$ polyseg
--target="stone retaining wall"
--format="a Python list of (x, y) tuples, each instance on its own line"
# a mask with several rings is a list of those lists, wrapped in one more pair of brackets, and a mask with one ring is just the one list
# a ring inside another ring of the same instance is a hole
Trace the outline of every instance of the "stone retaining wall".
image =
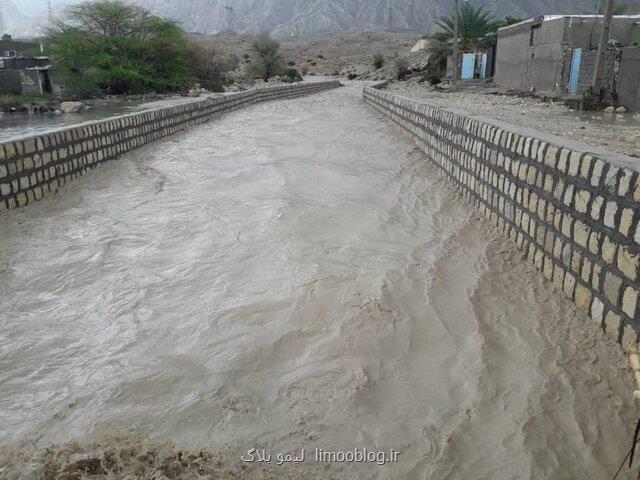
[(364, 88), (363, 97), (366, 102), (391, 119), (415, 142), (420, 150), (454, 183), (457, 190), (514, 240), (534, 265), (583, 311), (588, 313), (607, 333), (629, 350), (637, 347), (639, 323), (640, 205), (640, 183), (634, 159), (605, 152), (594, 153), (587, 147), (565, 139), (507, 125), (485, 117), (471, 116), (462, 112), (440, 109), (372, 88)]
[(275, 99), (295, 97), (341, 86), (338, 81), (295, 84), (248, 91), (189, 103), (171, 107), (159, 108), (77, 125), (37, 135), (4, 142), (0, 144), (0, 210), (26, 205), (56, 191), (68, 182), (105, 161), (114, 159), (125, 153), (150, 142), (206, 121), (218, 115), (256, 103)]

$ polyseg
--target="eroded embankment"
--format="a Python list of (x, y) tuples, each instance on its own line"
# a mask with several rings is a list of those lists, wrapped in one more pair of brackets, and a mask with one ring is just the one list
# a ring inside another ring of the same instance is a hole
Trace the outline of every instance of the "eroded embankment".
[[(425, 158), (361, 101), (359, 85), (294, 100), (258, 105), (145, 147), (72, 183), (54, 198), (0, 216), (0, 305), (4, 340), (0, 348), (0, 442), (30, 456), (31, 449), (78, 439), (84, 451), (92, 451), (91, 432), (134, 426), (161, 443), (168, 438), (189, 452), (200, 447), (234, 454), (223, 467), (238, 468), (238, 453), (255, 446), (274, 453), (305, 449), (400, 451), (397, 463), (338, 465), (328, 471), (349, 479), (525, 478), (540, 479), (606, 478), (616, 469), (626, 452), (636, 415), (629, 401), (632, 385), (621, 350), (559, 293), (550, 288), (504, 239), (486, 227)], [(309, 475), (326, 476), (326, 465), (308, 463)], [(101, 448), (120, 448), (117, 440)]]

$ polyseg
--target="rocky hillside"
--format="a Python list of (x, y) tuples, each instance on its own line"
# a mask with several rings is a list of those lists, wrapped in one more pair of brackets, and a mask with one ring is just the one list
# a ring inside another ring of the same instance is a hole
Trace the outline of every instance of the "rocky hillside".
[[(132, 0), (157, 13), (180, 20), (185, 30), (204, 33), (214, 33), (227, 29), (248, 33), (264, 30), (269, 31), (277, 38), (290, 40), (322, 38), (332, 33), (351, 30), (384, 30), (422, 32), (429, 30), (440, 17), (451, 10), (452, 0)], [(543, 14), (572, 13), (592, 13), (594, 1), (588, 0), (487, 0), (486, 5), (499, 17), (510, 15), (526, 17)], [(471, 0), (475, 3), (483, 3), (478, 0)]]
[[(186, 31), (210, 34), (229, 29), (243, 33), (254, 33), (260, 31), (268, 31), (281, 40), (312, 40), (326, 37), (337, 32), (359, 30), (376, 30), (414, 32), (424, 32), (431, 29), (435, 21), (451, 10), (452, 0), (127, 0), (144, 7), (159, 15), (177, 20)], [(526, 17), (543, 14), (572, 13), (593, 13), (595, 0), (486, 0), (486, 4), (494, 13), (497, 18), (508, 15)], [(16, 34), (37, 34), (37, 22), (45, 19), (46, 15), (34, 22), (15, 15), (15, 4), (10, 0), (0, 0), (0, 5), (7, 11), (5, 23), (9, 32)], [(482, 3), (482, 0), (470, 0), (474, 3)]]
[(18, 10), (16, 4), (9, 0), (0, 0), (0, 34), (8, 33), (16, 34), (21, 30), (25, 29), (28, 18)]
[[(411, 65), (417, 67), (426, 65), (427, 55), (423, 52), (409, 54), (410, 49), (420, 37), (420, 34), (412, 33), (374, 32), (343, 32), (324, 39), (308, 42), (281, 42), (281, 54), (284, 62), (293, 64), (300, 71), (307, 75), (338, 75), (346, 78), (349, 74), (356, 74), (359, 78), (374, 79), (387, 79), (394, 75), (394, 60), (399, 57), (406, 57)], [(223, 55), (236, 55), (239, 59), (239, 65), (233, 76), (238, 79), (243, 77), (247, 64), (253, 54), (248, 36), (242, 35), (219, 34), (217, 35), (190, 35), (191, 40), (204, 44)], [(373, 65), (373, 57), (376, 53), (383, 56), (384, 63), (381, 69), (375, 69)]]

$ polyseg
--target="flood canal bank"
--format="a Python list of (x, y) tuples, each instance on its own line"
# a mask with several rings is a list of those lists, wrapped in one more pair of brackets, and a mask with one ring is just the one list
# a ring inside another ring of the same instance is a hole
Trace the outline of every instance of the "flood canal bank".
[(256, 105), (148, 145), (77, 179), (54, 197), (0, 215), (0, 307), (3, 312), (0, 363), (0, 444), (7, 446), (60, 444), (72, 438), (86, 439), (93, 430), (135, 426), (155, 438), (222, 449), (267, 448), (274, 452), (317, 447), (345, 451), (356, 447), (400, 452), (399, 461), (385, 465), (359, 464), (343, 469), (348, 478), (410, 479), (433, 478), (610, 478), (627, 451), (636, 413), (629, 399), (633, 386), (622, 351), (523, 260), (518, 252), (455, 195), (451, 187), (393, 127), (360, 100), (360, 83), (298, 99)]

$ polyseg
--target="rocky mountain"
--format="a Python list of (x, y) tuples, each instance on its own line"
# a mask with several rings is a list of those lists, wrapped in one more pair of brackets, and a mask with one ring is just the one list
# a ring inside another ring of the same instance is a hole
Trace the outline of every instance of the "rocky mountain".
[(19, 12), (16, 5), (10, 0), (0, 0), (0, 35), (8, 32), (14, 34), (27, 21), (27, 17)]
[[(336, 32), (354, 30), (428, 31), (441, 16), (451, 11), (453, 0), (131, 0), (159, 14), (179, 20), (185, 30), (203, 33), (214, 33), (227, 29), (242, 32), (270, 31), (275, 37), (285, 40), (320, 38)], [(524, 17), (545, 14), (570, 13), (589, 13), (594, 11), (593, 0), (486, 0), (485, 4), (492, 10), (497, 18), (509, 15)], [(484, 3), (477, 0), (472, 3)]]
[[(321, 38), (337, 32), (358, 30), (423, 32), (429, 31), (441, 16), (451, 11), (453, 0), (126, 0), (146, 8), (158, 15), (177, 20), (186, 31), (212, 34), (228, 29), (243, 33), (253, 33), (261, 31), (268, 31), (281, 40), (307, 40)], [(471, 0), (474, 4), (483, 3), (499, 18), (509, 15), (523, 17), (545, 14), (572, 13), (594, 13), (596, 0), (485, 0)], [(35, 34), (34, 30), (46, 17), (29, 21), (15, 14), (17, 10), (11, 0), (0, 0), (5, 16), (5, 22), (8, 32), (18, 34)]]

